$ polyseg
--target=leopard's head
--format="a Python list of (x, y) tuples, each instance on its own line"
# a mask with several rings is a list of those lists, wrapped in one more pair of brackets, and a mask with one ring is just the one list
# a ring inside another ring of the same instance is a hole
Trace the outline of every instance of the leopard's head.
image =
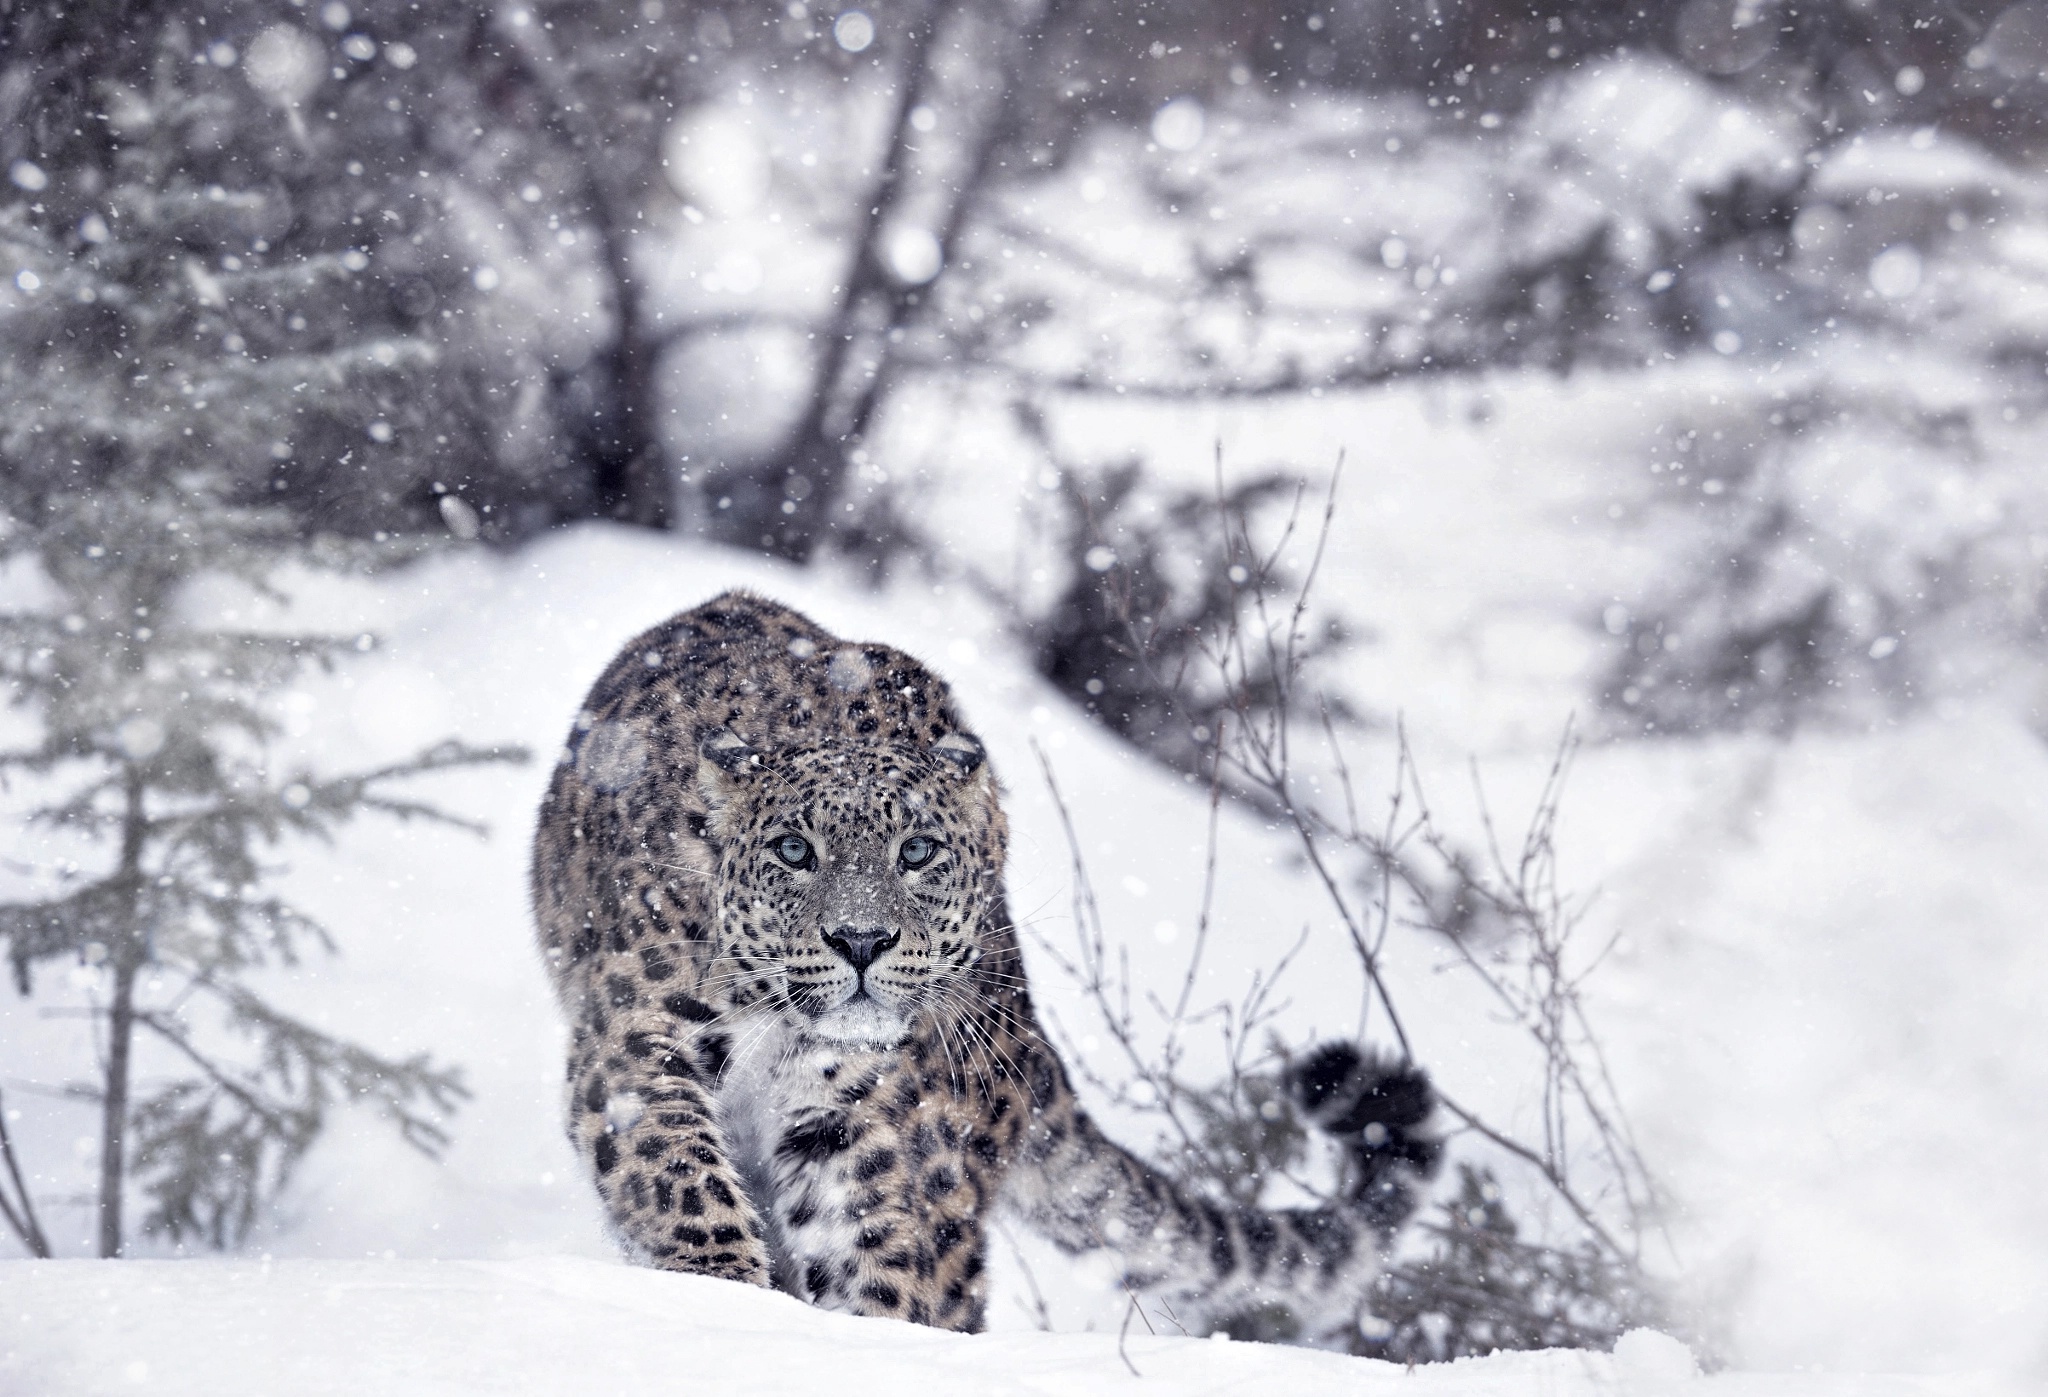
[(727, 729), (703, 742), (696, 784), (707, 808), (702, 833), (709, 846), (718, 956), (708, 989), (723, 1005), (779, 1011), (807, 1036), (841, 1043), (894, 1046), (933, 1016), (946, 1016), (969, 968), (981, 957), (983, 922), (999, 902), (1006, 833), (996, 785), (980, 741), (957, 731), (921, 747), (895, 742), (842, 741), (762, 751)]

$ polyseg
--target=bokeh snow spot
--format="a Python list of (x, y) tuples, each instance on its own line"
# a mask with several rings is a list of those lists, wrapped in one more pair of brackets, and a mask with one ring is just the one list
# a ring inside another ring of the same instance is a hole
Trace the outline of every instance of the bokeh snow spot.
[(1162, 149), (1175, 152), (1191, 151), (1200, 144), (1206, 127), (1206, 118), (1202, 104), (1194, 97), (1177, 97), (1167, 102), (1155, 113), (1151, 125), (1152, 138)]
[(1919, 288), (1922, 278), (1922, 260), (1916, 248), (1908, 244), (1899, 244), (1886, 248), (1871, 261), (1868, 274), (1871, 286), (1886, 299), (1900, 299), (1911, 295)]
[(850, 53), (864, 52), (873, 42), (875, 37), (875, 26), (871, 17), (858, 9), (844, 12), (834, 21), (833, 32), (835, 42), (844, 50)]
[(580, 748), (578, 774), (587, 784), (601, 791), (614, 792), (625, 788), (637, 780), (646, 768), (649, 756), (647, 741), (636, 722), (600, 722), (593, 726)]
[(891, 272), (904, 285), (922, 285), (934, 279), (943, 267), (943, 250), (936, 237), (925, 227), (913, 225), (895, 229), (888, 238), (886, 253)]
[(140, 761), (155, 755), (162, 747), (166, 739), (165, 729), (161, 723), (150, 717), (138, 715), (123, 722), (117, 730), (116, 736), (122, 751), (130, 759)]
[(697, 111), (671, 126), (664, 148), (670, 182), (680, 196), (715, 217), (738, 218), (753, 212), (767, 198), (773, 174), (769, 156), (751, 124), (738, 113), (721, 107)]
[(828, 665), (827, 675), (831, 684), (842, 692), (854, 692), (869, 686), (873, 677), (871, 664), (861, 651), (851, 646), (835, 651)]
[(275, 104), (290, 107), (302, 103), (324, 80), (324, 62), (318, 43), (294, 24), (278, 24), (263, 30), (250, 42), (242, 64), (244, 77), (257, 92)]

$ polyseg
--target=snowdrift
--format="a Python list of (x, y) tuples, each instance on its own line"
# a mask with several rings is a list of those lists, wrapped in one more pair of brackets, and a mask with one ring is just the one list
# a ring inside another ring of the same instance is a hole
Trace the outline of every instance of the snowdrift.
[(1145, 1392), (1432, 1397), (1686, 1393), (1706, 1397), (1946, 1397), (1997, 1391), (1988, 1379), (1803, 1374), (1698, 1376), (1683, 1344), (1645, 1330), (1626, 1335), (1613, 1355), (1560, 1351), (1495, 1356), (1413, 1369), (1348, 1356), (1265, 1345), (1147, 1335), (1058, 1334), (1028, 1332), (969, 1336), (815, 1310), (790, 1297), (731, 1283), (562, 1257), (510, 1262), (15, 1262), (0, 1269), (0, 1386), (12, 1397), (84, 1397), (120, 1393), (230, 1397), (270, 1393), (396, 1397), (486, 1393), (507, 1397), (697, 1391), (726, 1397), (827, 1390), (839, 1397), (902, 1397), (903, 1393), (1058, 1394)]
[[(144, 1362), (154, 1387), (321, 1389), (291, 1364), (367, 1391), (581, 1391), (566, 1375), (643, 1352), (694, 1383), (756, 1363), (799, 1374), (831, 1345), (993, 1389), (1130, 1380), (1113, 1349), (1126, 1304), (1110, 1267), (1062, 1258), (1028, 1236), (997, 1237), (989, 1338), (970, 1343), (816, 1316), (768, 1295), (695, 1302), (689, 1282), (616, 1269), (593, 1197), (559, 1130), (563, 1031), (532, 946), (524, 878), (529, 822), (568, 721), (590, 680), (627, 636), (730, 585), (755, 586), (845, 634), (903, 645), (953, 683), (1010, 790), (1013, 906), (1055, 945), (1070, 942), (1068, 853), (1032, 745), (1044, 750), (1068, 797), (1108, 928), (1140, 984), (1177, 985), (1193, 938), (1208, 810), (1202, 793), (1122, 746), (1035, 678), (995, 612), (963, 587), (907, 577), (872, 595), (839, 579), (595, 526), (506, 557), (478, 550), (378, 579), (286, 578), (292, 629), (380, 633), (384, 646), (289, 696), (283, 760), (331, 770), (402, 756), (446, 735), (531, 744), (533, 765), (449, 776), (434, 797), (492, 823), (492, 837), (363, 821), (333, 846), (282, 849), (279, 888), (336, 928), (341, 957), (273, 971), (269, 989), (295, 1012), (392, 1054), (430, 1048), (462, 1064), (473, 1093), (438, 1164), (411, 1152), (368, 1112), (343, 1112), (250, 1252), (278, 1256), (275, 1284), (257, 1284), (255, 1264), (0, 1266), (0, 1393), (98, 1390)], [(1600, 898), (1593, 933), (1628, 929), (1597, 991), (1611, 1055), (1647, 1148), (1684, 1208), (1671, 1222), (1687, 1267), (1726, 1326), (1730, 1362), (1774, 1369), (2022, 1369), (2040, 1365), (2048, 1231), (2038, 1179), (2043, 1075), (2039, 907), (2048, 894), (2048, 749), (2014, 721), (1982, 708), (1950, 710), (1874, 733), (1595, 747), (1584, 756), (1564, 814), (1567, 876)], [(1437, 446), (1347, 514), (1330, 572), (1338, 593), (1376, 603), (1389, 629), (1355, 661), (1367, 701), (1400, 710), (1449, 796), (1474, 748), (1511, 826), (1581, 688), (1576, 664), (1516, 672), (1490, 657), (1528, 657), (1563, 626), (1592, 561), (1569, 533), (1571, 473), (1489, 459), (1487, 431), (1436, 432), (1393, 399), (1348, 406), (1330, 429)], [(1311, 926), (1281, 1026), (1293, 1043), (1356, 1032), (1357, 974), (1284, 840), (1245, 813), (1225, 810), (1215, 935), (1199, 992), (1221, 1001)], [(1389, 948), (1421, 1059), (1476, 1106), (1518, 1127), (1529, 1121), (1528, 1082), (1500, 1067), (1501, 1028), (1418, 936)], [(61, 1255), (89, 1254), (90, 1212), (69, 1204), (94, 1144), (90, 1104), (28, 1097), (9, 1088), (10, 1121)], [(87, 1031), (55, 995), (0, 1007), (0, 1063), (11, 1082), (60, 1083), (91, 1059)], [(1608, 1359), (1559, 1354), (1401, 1377), (1460, 1391), (1636, 1387)], [(1079, 992), (1040, 958), (1038, 996), (1076, 1052), (1113, 1076), (1119, 1068)], [(1237, 1352), (1133, 1337), (1143, 1372), (1243, 1385)], [(1255, 1369), (1274, 1390), (1355, 1384), (1377, 1371), (1323, 1356), (1261, 1350)], [(1452, 528), (1416, 528), (1430, 472), (1456, 471), (1459, 498), (1488, 502)], [(1097, 1094), (1087, 1104), (1120, 1139), (1143, 1149), (1157, 1126)], [(264, 621), (245, 595), (193, 597), (191, 603)], [(1549, 416), (1501, 416), (1526, 445)], [(370, 1367), (387, 1334), (419, 1351)], [(1034, 1334), (1034, 1285), (1061, 1339)], [(1818, 1385), (1750, 1391), (1951, 1390)], [(83, 1005), (94, 985), (80, 966), (69, 991)], [(1484, 550), (1519, 566), (1487, 571)]]

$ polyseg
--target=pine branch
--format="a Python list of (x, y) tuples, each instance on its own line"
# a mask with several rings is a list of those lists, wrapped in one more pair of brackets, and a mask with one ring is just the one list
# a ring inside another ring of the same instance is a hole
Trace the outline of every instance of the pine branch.
[(194, 905), (207, 914), (224, 934), (219, 946), (233, 954), (215, 960), (215, 967), (268, 964), (254, 929), (259, 926), (268, 931), (267, 945), (276, 951), (280, 963), (289, 967), (299, 963), (296, 939), (310, 939), (328, 954), (338, 953), (338, 944), (324, 924), (276, 896), (252, 900), (238, 893), (215, 895), (193, 888), (188, 893)]
[(201, 1079), (170, 1083), (136, 1110), (135, 1173), (154, 1202), (143, 1229), (178, 1239), (194, 1234), (215, 1247), (233, 1246), (243, 1238), (262, 1209), (283, 1190), (326, 1124), (328, 1108), (339, 1100), (373, 1102), (412, 1147), (434, 1158), (451, 1138), (439, 1120), (469, 1096), (458, 1069), (435, 1066), (424, 1053), (399, 1060), (385, 1058), (283, 1014), (241, 985), (202, 977), (193, 984), (226, 1007), (229, 1026), (258, 1044), (254, 1067), (234, 1067), (200, 1046), (176, 1017), (158, 1011), (139, 1015), (137, 1020), (201, 1071)]
[(488, 825), (454, 814), (426, 801), (386, 795), (374, 788), (385, 782), (462, 768), (498, 763), (520, 764), (530, 759), (529, 749), (515, 745), (485, 747), (448, 740), (427, 749), (416, 757), (362, 772), (320, 779), (301, 772), (281, 785), (242, 795), (221, 796), (208, 808), (157, 817), (150, 822), (151, 838), (168, 842), (175, 849), (190, 847), (236, 847), (254, 835), (272, 843), (288, 830), (330, 840), (335, 828), (366, 810), (406, 820), (418, 819), (484, 835)]
[(371, 788), (384, 782), (455, 769), (498, 763), (521, 764), (530, 759), (530, 751), (522, 746), (484, 747), (451, 740), (436, 744), (412, 758), (363, 772), (318, 782), (301, 782), (305, 795), (302, 811), (309, 823), (324, 815), (328, 826), (343, 821), (359, 809), (374, 810), (404, 820), (417, 819), (464, 829), (479, 835), (487, 833), (487, 825), (455, 815), (427, 802), (380, 794)]
[(258, 1086), (244, 1082), (196, 1048), (181, 1026), (169, 1016), (152, 1012), (138, 1012), (135, 1017), (137, 1024), (148, 1028), (201, 1071), (209, 1082), (245, 1107), (250, 1113), (281, 1138), (296, 1139), (298, 1132), (293, 1127), (293, 1113), (289, 1107), (277, 1107), (263, 1097)]
[[(105, 807), (103, 797), (120, 790), (120, 773), (116, 770), (77, 789), (65, 800), (30, 811), (25, 817), (28, 823), (58, 828), (81, 829), (89, 832), (118, 827), (122, 815)], [(99, 756), (97, 752), (81, 752), (74, 750), (65, 754), (70, 757)]]
[(35, 964), (58, 956), (82, 954), (91, 943), (112, 944), (126, 931), (123, 920), (129, 906), (128, 892), (116, 878), (107, 878), (86, 886), (62, 898), (36, 902), (0, 904), (0, 939), (5, 939), (17, 991), (24, 997), (32, 992), (32, 969)]
[(229, 1007), (231, 1022), (261, 1037), (265, 1050), (265, 1070), (288, 1082), (300, 1071), (308, 1085), (325, 1082), (349, 1097), (373, 1101), (398, 1127), (406, 1142), (435, 1158), (451, 1137), (427, 1112), (450, 1113), (471, 1095), (458, 1068), (434, 1066), (428, 1054), (418, 1053), (400, 1060), (388, 1059), (326, 1033), (274, 1009), (247, 988), (233, 984), (215, 984), (208, 987)]

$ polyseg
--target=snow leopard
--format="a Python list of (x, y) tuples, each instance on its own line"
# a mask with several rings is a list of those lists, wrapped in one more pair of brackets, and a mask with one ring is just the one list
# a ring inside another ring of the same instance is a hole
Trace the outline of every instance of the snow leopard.
[(1311, 1056), (1291, 1074), (1299, 1107), (1355, 1155), (1350, 1192), (1325, 1206), (1266, 1210), (1209, 1197), (1111, 1141), (1086, 1114), (1035, 1010), (1003, 882), (1008, 828), (991, 759), (939, 676), (888, 645), (844, 642), (788, 607), (736, 590), (676, 616), (629, 642), (587, 693), (543, 800), (533, 852), (532, 890), (541, 950), (568, 1022), (568, 1131), (625, 1254), (650, 1266), (780, 1288), (820, 1307), (971, 1332), (986, 1322), (990, 1232), (999, 1215), (1017, 1219), (1068, 1253), (1106, 1252), (1131, 1295), (1162, 1300), (1184, 1326), (1212, 1326), (1281, 1306), (1310, 1338), (1354, 1333), (1367, 1287), (1441, 1145), (1425, 1128), (1434, 1103), (1426, 1073), (1339, 1044)]

